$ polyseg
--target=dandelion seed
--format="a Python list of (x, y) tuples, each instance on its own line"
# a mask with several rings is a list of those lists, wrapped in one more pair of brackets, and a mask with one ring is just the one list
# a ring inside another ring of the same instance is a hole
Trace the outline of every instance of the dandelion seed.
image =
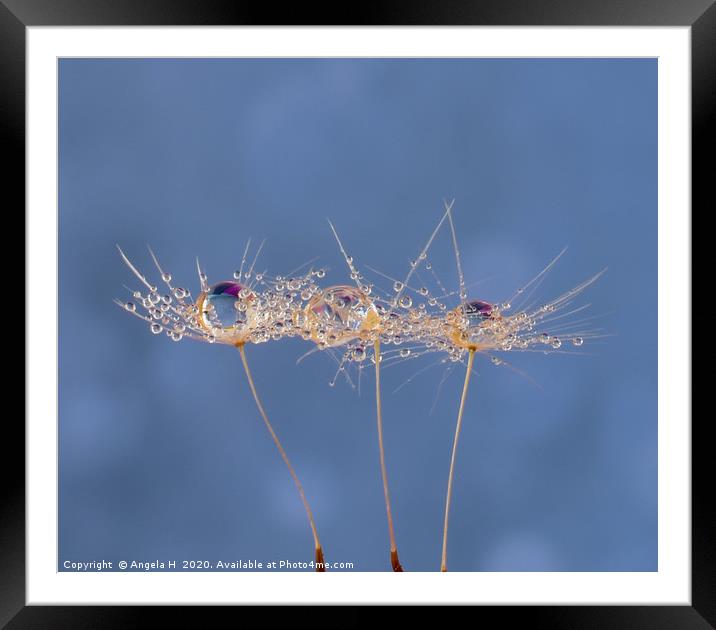
[[(604, 272), (599, 273), (556, 299), (540, 307), (516, 309), (510, 316), (507, 312), (513, 310), (514, 297), (520, 297), (520, 302), (524, 303), (536, 289), (549, 271), (563, 254), (565, 249), (536, 277), (517, 291), (513, 298), (500, 304), (487, 302), (483, 300), (469, 300), (465, 284), (452, 214), (452, 204), (446, 204), (458, 276), (461, 305), (443, 317), (432, 317), (427, 320), (423, 337), (430, 338), (435, 342), (433, 347), (446, 352), (450, 361), (460, 361), (466, 352), (468, 356), (464, 383), (460, 401), (449, 468), (444, 517), (441, 571), (447, 571), (447, 547), (450, 509), (456, 461), (456, 455), (473, 364), (477, 353), (488, 354), (493, 364), (499, 366), (504, 364), (503, 358), (489, 354), (493, 351), (526, 351), (535, 343), (548, 344), (554, 351), (562, 347), (562, 340), (546, 331), (539, 332), (538, 328), (554, 320), (554, 314), (568, 305)], [(529, 293), (524, 297), (523, 292), (529, 288)]]
[[(122, 305), (126, 310), (143, 320), (150, 322), (150, 331), (156, 335), (165, 332), (171, 340), (177, 342), (189, 338), (211, 344), (218, 343), (236, 347), (239, 351), (249, 387), (260, 415), (294, 482), (307, 515), (314, 542), (316, 571), (325, 571), (325, 562), (313, 515), (301, 483), (269, 419), (256, 389), (246, 356), (245, 344), (260, 343), (300, 334), (300, 329), (293, 325), (293, 316), (303, 309), (303, 302), (295, 300), (293, 295), (285, 293), (279, 282), (261, 292), (241, 279), (250, 241), (245, 250), (240, 271), (234, 273), (234, 281), (224, 281), (210, 285), (206, 273), (201, 269), (198, 258), (196, 262), (201, 290), (195, 303), (187, 302), (191, 295), (186, 289), (172, 286), (172, 276), (163, 270), (153, 252), (149, 250), (162, 279), (169, 289), (173, 298), (169, 295), (160, 296), (156, 287), (150, 284), (120, 249), (120, 256), (149, 293), (135, 292), (136, 297), (148, 315), (138, 313), (134, 303)], [(312, 273), (290, 280), (291, 290), (300, 291), (311, 284)], [(245, 280), (250, 278), (263, 243), (255, 254), (250, 270), (242, 275)], [(263, 274), (256, 274), (256, 283), (263, 282)], [(176, 322), (172, 328), (165, 328), (172, 321)]]

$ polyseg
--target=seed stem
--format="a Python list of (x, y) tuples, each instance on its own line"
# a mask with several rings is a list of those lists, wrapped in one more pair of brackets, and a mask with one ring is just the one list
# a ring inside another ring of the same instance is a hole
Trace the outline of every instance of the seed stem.
[(380, 342), (377, 338), (374, 344), (375, 354), (376, 401), (378, 441), (379, 445), (380, 462), (387, 517), (389, 534), (391, 563), (394, 572), (403, 572), (403, 568), (399, 561), (397, 548), (395, 538), (391, 507), (383, 440), (382, 417), (381, 392), (380, 385)]
[(316, 571), (320, 572), (325, 571), (325, 565), (323, 553), (312, 512), (299, 479), (282, 445), (269, 420), (262, 403), (258, 395), (246, 357), (244, 344), (237, 345), (250, 388), (254, 398), (256, 405), (268, 431), (282, 458), (295, 484), (308, 517), (309, 523), (314, 540), (315, 548)]
[(443, 541), (442, 548), (441, 572), (447, 572), (447, 551), (448, 529), (449, 516), (452, 494), (457, 447), (461, 428), (464, 409), (466, 399), (474, 360), (475, 348), (469, 349), (469, 355), (464, 383), (460, 403), (457, 420), (452, 451), (447, 490), (444, 519)]

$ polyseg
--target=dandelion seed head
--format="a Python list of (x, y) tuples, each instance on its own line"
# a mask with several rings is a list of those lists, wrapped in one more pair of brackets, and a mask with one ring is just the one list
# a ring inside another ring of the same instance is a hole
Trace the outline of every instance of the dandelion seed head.
[(313, 279), (316, 273), (312, 270), (302, 276), (270, 279), (263, 273), (253, 273), (253, 263), (248, 278), (243, 280), (246, 274), (234, 273), (235, 280), (219, 282), (210, 286), (207, 274), (199, 268), (200, 291), (195, 301), (189, 290), (172, 284), (172, 276), (161, 268), (155, 254), (150, 250), (151, 256), (168, 291), (163, 294), (147, 280), (120, 250), (122, 258), (147, 291), (130, 290), (136, 302), (118, 302), (126, 311), (148, 323), (153, 334), (165, 333), (173, 342), (188, 338), (195, 340), (236, 346), (246, 343), (261, 343), (301, 334), (301, 327), (293, 325), (298, 313), (302, 313), (306, 303), (318, 290)]

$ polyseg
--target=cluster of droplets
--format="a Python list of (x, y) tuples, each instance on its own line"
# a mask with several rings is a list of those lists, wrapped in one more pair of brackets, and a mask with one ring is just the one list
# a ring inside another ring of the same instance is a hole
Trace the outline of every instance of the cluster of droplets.
[(286, 277), (268, 277), (266, 273), (234, 272), (234, 279), (210, 284), (205, 273), (199, 268), (200, 291), (195, 299), (187, 289), (173, 285), (171, 275), (163, 270), (152, 252), (152, 256), (167, 290), (161, 291), (141, 274), (120, 250), (122, 257), (146, 289), (132, 291), (132, 299), (125, 302), (116, 300), (124, 309), (148, 323), (152, 334), (164, 334), (175, 342), (187, 338), (210, 343), (218, 343), (237, 346), (246, 343), (262, 343), (302, 334), (301, 317), (308, 302), (321, 291), (317, 282), (326, 275), (324, 270), (311, 270), (301, 275)]
[[(127, 264), (144, 286), (144, 291), (133, 291), (132, 300), (118, 303), (129, 312), (148, 323), (152, 333), (166, 335), (175, 342), (186, 338), (235, 346), (281, 340), (286, 337), (300, 337), (314, 344), (314, 350), (327, 351), (337, 363), (338, 369), (331, 383), (352, 363), (361, 368), (379, 359), (389, 365), (429, 353), (441, 353), (443, 362), (463, 362), (470, 351), (486, 354), (496, 366), (505, 362), (498, 354), (513, 351), (540, 351), (549, 353), (582, 346), (586, 337), (560, 321), (556, 327), (551, 323), (570, 314), (563, 311), (599, 274), (552, 301), (535, 308), (515, 308), (510, 301), (495, 303), (470, 298), (461, 277), (460, 290), (448, 292), (438, 278), (424, 252), (410, 263), (410, 272), (404, 281), (391, 278), (392, 292), (381, 293), (358, 269), (339, 241), (354, 284), (319, 287), (326, 274), (324, 269), (311, 270), (301, 275), (271, 277), (263, 273), (236, 271), (233, 279), (212, 284), (196, 262), (201, 289), (195, 299), (187, 289), (173, 285), (172, 276), (162, 269), (153, 253), (152, 257), (165, 286), (164, 290), (150, 283), (119, 250)], [(421, 268), (431, 276), (439, 290), (431, 292), (417, 270)], [(450, 298), (459, 302), (457, 306), (448, 306)], [(514, 294), (519, 303), (523, 289)], [(414, 285), (409, 282), (412, 277), (420, 281)]]
[[(318, 349), (333, 352), (340, 348), (343, 355), (334, 357), (339, 366), (332, 384), (349, 363), (357, 363), (361, 368), (368, 358), (375, 364), (377, 354), (371, 350), (376, 342), (386, 348), (377, 356), (391, 364), (432, 352), (441, 353), (443, 362), (464, 362), (468, 352), (473, 351), (488, 356), (495, 366), (506, 363), (499, 354), (512, 351), (540, 351), (548, 354), (582, 346), (587, 333), (577, 331), (581, 326), (578, 321), (571, 325), (566, 318), (585, 307), (566, 310), (580, 293), (602, 274), (598, 274), (572, 290), (541, 306), (532, 308), (514, 308), (510, 301), (498, 303), (469, 299), (464, 285), (458, 291), (448, 292), (436, 276), (434, 278), (440, 290), (437, 294), (421, 284), (413, 287), (405, 281), (391, 279), (393, 292), (384, 296), (362, 292), (359, 287), (341, 286), (329, 287), (316, 296), (306, 309), (304, 338), (315, 342)], [(432, 264), (423, 255), (409, 264), (414, 271), (422, 262), (424, 269), (432, 273)], [(356, 269), (352, 258), (344, 253), (353, 277), (363, 279)], [(449, 309), (447, 297), (459, 297), (459, 305)], [(515, 295), (519, 303), (524, 289), (519, 289)]]
[(544, 330), (544, 324), (549, 323), (549, 315), (556, 312), (558, 306), (551, 304), (540, 307), (534, 311), (522, 310), (514, 313), (510, 312), (511, 307), (510, 303), (496, 304), (475, 300), (465, 303), (447, 314), (444, 321), (445, 331), (443, 336), (451, 347), (450, 352), (459, 356), (466, 350), (472, 350), (484, 352), (520, 350), (525, 350), (537, 346), (543, 346), (547, 349), (559, 350), (566, 341), (577, 347), (583, 344), (583, 337), (566, 332), (562, 335), (551, 334)]

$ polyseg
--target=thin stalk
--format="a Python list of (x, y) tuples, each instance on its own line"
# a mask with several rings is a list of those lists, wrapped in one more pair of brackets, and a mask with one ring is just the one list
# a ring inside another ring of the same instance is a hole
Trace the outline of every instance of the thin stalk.
[(458, 414), (452, 451), (448, 482), (445, 508), (442, 551), (441, 568), (442, 573), (447, 571), (447, 548), (448, 532), (449, 514), (451, 502), (457, 448), (462, 422), (463, 415), (474, 359), (475, 349), (470, 349), (466, 372)]
[(402, 572), (403, 568), (399, 561), (397, 548), (395, 538), (388, 484), (387, 471), (385, 461), (382, 422), (382, 412), (380, 382), (380, 342), (377, 338), (374, 344), (375, 354), (376, 403), (377, 417), (377, 425), (379, 449), (381, 470), (387, 517), (389, 534), (390, 546), (391, 564), (394, 572)]
[(246, 357), (245, 349), (243, 344), (237, 345), (245, 371), (250, 389), (253, 395), (256, 405), (268, 431), (282, 458), (295, 484), (308, 517), (309, 523), (314, 540), (315, 548), (316, 571), (325, 571), (325, 563), (322, 548), (319, 539), (313, 515), (301, 483), (280, 441), (269, 420), (262, 403), (258, 395)]

